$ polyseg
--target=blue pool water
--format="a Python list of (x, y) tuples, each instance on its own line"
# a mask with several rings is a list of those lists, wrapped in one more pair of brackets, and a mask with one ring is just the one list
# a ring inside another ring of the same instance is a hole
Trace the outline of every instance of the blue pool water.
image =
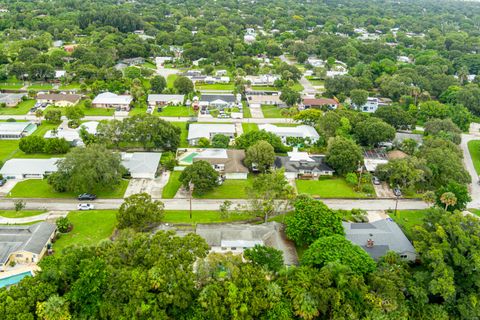
[(181, 161), (187, 163), (191, 163), (189, 164), (193, 163), (193, 158), (199, 154), (195, 152), (193, 152), (191, 153), (185, 157), (181, 159)]
[(26, 271), (28, 272), (25, 272), (14, 275), (4, 278), (0, 279), (0, 288), (6, 287), (9, 286), (16, 284), (22, 280), (24, 278), (28, 276), (32, 276), (32, 274), (30, 271)]

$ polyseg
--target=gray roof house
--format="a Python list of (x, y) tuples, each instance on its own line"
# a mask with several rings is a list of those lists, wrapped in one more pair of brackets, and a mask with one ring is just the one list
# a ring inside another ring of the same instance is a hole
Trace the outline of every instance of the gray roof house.
[(401, 258), (410, 261), (414, 261), (416, 258), (416, 251), (411, 243), (397, 224), (389, 218), (369, 223), (354, 223), (342, 222), (346, 234), (346, 238), (355, 244), (363, 248), (373, 259), (377, 260), (383, 256), (389, 251), (393, 251), (399, 254)]
[(304, 178), (311, 179), (317, 179), (321, 176), (329, 176), (333, 175), (334, 171), (332, 168), (325, 163), (325, 156), (321, 155), (310, 155), (305, 152), (299, 152), (296, 149), (292, 152), (288, 152), (288, 156), (278, 156), (275, 158), (274, 165), (277, 168), (285, 168), (285, 178), (290, 179)]
[(174, 105), (182, 105), (184, 101), (185, 97), (185, 95), (181, 94), (149, 94), (148, 97), (148, 104), (151, 106), (155, 106)]
[(203, 137), (211, 140), (216, 134), (222, 134), (230, 138), (230, 139), (234, 138), (236, 132), (234, 124), (209, 124), (193, 123), (195, 124), (190, 124), (189, 129), (188, 135), (187, 139), (190, 145), (196, 145), (199, 139)]
[(132, 178), (151, 179), (155, 178), (160, 161), (161, 153), (151, 152), (136, 152), (132, 153), (121, 153), (122, 164), (130, 173)]
[(48, 222), (41, 222), (31, 225), (0, 226), (0, 270), (5, 270), (11, 260), (17, 263), (36, 263), (42, 258), (55, 234), (56, 229), (56, 225)]
[(0, 104), (3, 103), (5, 103), (7, 107), (13, 107), (15, 106), (22, 101), (22, 98), (27, 95), (24, 93), (0, 93)]
[(235, 95), (233, 94), (202, 94), (198, 104), (202, 107), (213, 107), (222, 109), (223, 108), (236, 106), (239, 101)]
[(37, 125), (32, 122), (24, 122), (20, 121), (18, 122), (0, 122), (0, 140), (4, 139), (5, 140), (20, 139), (25, 136), (27, 136), (31, 134), (37, 129)]
[(25, 159), (15, 158), (6, 161), (2, 168), (0, 169), (0, 173), (7, 179), (26, 179), (37, 178), (41, 179), (49, 174), (57, 171), (57, 162), (60, 158), (40, 159)]

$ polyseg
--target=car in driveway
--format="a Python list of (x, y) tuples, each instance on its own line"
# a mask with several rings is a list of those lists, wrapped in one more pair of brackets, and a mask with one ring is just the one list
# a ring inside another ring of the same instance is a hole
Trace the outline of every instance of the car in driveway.
[(80, 203), (79, 205), (78, 203), (77, 209), (82, 211), (87, 210), (92, 210), (94, 209), (94, 205), (93, 204), (85, 203)]
[(7, 180), (3, 178), (1, 179), (0, 180), (0, 187), (6, 184)]
[(372, 182), (374, 185), (380, 185), (381, 183), (380, 179), (378, 177), (374, 176), (373, 175)]
[(402, 194), (401, 190), (397, 187), (393, 189), (393, 192), (396, 197), (401, 197), (402, 195)]
[(76, 198), (81, 201), (84, 200), (94, 200), (98, 197), (95, 194), (83, 193), (81, 194)]

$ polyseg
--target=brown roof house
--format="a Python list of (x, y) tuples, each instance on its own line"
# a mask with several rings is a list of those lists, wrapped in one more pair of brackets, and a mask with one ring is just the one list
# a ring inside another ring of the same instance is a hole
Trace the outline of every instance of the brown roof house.
[(332, 110), (336, 109), (339, 105), (338, 101), (334, 99), (326, 98), (315, 98), (303, 97), (301, 105), (300, 103), (300, 107), (304, 109), (315, 108), (327, 108)]
[(202, 160), (207, 162), (211, 164), (214, 169), (227, 179), (247, 179), (249, 171), (247, 167), (243, 163), (245, 156), (245, 150), (217, 149), (205, 149), (193, 157), (193, 162)]
[(73, 94), (38, 94), (37, 97), (37, 101), (40, 103), (48, 103), (56, 105), (54, 106), (64, 107), (76, 105), (80, 100), (81, 99), (81, 95)]

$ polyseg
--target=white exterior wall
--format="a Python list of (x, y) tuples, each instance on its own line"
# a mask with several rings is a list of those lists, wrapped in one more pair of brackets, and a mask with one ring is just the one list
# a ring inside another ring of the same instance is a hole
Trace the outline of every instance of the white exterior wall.
[(284, 174), (286, 179), (296, 179), (297, 177), (297, 173), (293, 172), (285, 172)]
[(226, 173), (225, 175), (226, 179), (237, 180), (246, 180), (248, 175), (248, 173)]

